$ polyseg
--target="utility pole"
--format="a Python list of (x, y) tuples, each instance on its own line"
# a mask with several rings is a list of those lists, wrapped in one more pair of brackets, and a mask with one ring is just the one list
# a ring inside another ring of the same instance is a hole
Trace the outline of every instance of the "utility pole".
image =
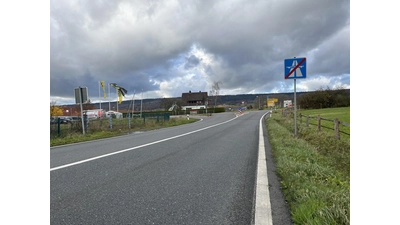
[[(260, 104), (259, 102), (258, 109), (260, 109)], [(259, 96), (256, 96), (256, 99), (259, 99)], [(255, 103), (256, 105), (256, 102)]]

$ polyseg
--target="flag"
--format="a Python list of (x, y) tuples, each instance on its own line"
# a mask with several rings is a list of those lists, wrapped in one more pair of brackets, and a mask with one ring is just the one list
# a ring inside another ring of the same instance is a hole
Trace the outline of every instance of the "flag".
[(118, 92), (119, 101), (118, 104), (121, 104), (122, 102), (122, 97), (123, 97), (121, 92)]
[(122, 97), (125, 96), (126, 92), (127, 94), (127, 90), (124, 88), (119, 86), (115, 83), (110, 83), (110, 85), (114, 87), (117, 91), (119, 99), (119, 104), (123, 103), (122, 102)]
[(103, 89), (104, 94), (104, 98), (106, 98), (106, 92), (105, 88), (104, 81), (100, 81), (102, 89)]

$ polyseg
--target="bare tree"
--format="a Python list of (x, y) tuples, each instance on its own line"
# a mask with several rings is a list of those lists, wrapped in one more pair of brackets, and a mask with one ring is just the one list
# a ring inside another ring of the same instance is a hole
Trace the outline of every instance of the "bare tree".
[(211, 96), (215, 97), (214, 98), (214, 110), (215, 110), (217, 102), (217, 98), (219, 94), (220, 86), (223, 83), (219, 81), (215, 81), (212, 86), (212, 88), (210, 92)]
[(174, 104), (174, 100), (170, 98), (163, 98), (160, 103), (160, 108), (161, 108), (166, 111), (168, 111)]

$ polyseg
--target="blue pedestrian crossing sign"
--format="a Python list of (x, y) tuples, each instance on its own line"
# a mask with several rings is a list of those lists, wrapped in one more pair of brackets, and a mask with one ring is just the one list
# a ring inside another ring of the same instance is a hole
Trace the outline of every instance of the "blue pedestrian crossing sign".
[(290, 59), (285, 59), (284, 62), (284, 78), (287, 79), (291, 79), (306, 78), (306, 58), (294, 58)]

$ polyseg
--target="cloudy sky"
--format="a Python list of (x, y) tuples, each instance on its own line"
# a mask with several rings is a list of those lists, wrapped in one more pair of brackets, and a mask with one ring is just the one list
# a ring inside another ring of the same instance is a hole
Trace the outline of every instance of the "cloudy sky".
[[(307, 57), (307, 79), (296, 79), (296, 91), (313, 91), (319, 88), (350, 88), (350, 0), (226, 0), (221, 1), (207, 0), (120, 0), (110, 1), (78, 0), (50, 0), (50, 101), (59, 104), (75, 104), (73, 89), (79, 86), (88, 87), (91, 102), (105, 101), (103, 97), (99, 98), (99, 81), (105, 81), (108, 96), (108, 83), (114, 83), (128, 90), (127, 99), (132, 99), (135, 92), (135, 99), (145, 98), (180, 97), (182, 92), (195, 91), (210, 92), (213, 82), (220, 82), (220, 95), (235, 94), (293, 92), (293, 80), (284, 80), (284, 60), (295, 57), (300, 58)], [(106, 100), (116, 100), (115, 89), (111, 88), (111, 94)]]

